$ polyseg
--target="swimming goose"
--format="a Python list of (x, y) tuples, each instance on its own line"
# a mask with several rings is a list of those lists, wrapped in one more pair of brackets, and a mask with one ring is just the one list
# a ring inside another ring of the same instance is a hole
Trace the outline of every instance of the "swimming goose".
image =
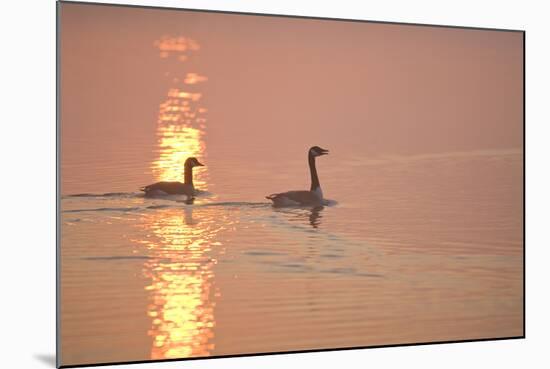
[(166, 195), (181, 194), (186, 195), (188, 199), (195, 197), (196, 192), (193, 183), (192, 169), (197, 166), (205, 166), (196, 159), (197, 158), (191, 157), (186, 160), (184, 166), (184, 183), (178, 182), (167, 182), (165, 181), (159, 182), (140, 188), (140, 190), (145, 192), (145, 196)]
[(308, 152), (308, 160), (311, 177), (311, 186), (309, 191), (288, 191), (288, 192), (272, 194), (265, 197), (268, 199), (273, 201), (273, 206), (279, 207), (282, 206), (318, 206), (323, 204), (323, 193), (321, 189), (315, 163), (315, 159), (316, 157), (328, 154), (328, 150), (316, 146), (312, 146)]

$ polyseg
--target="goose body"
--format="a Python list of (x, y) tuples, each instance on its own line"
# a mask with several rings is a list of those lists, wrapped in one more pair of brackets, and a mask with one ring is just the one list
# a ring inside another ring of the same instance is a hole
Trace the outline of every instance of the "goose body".
[(186, 195), (189, 197), (193, 197), (195, 194), (195, 190), (193, 184), (182, 183), (177, 181), (171, 182), (166, 181), (162, 181), (146, 186), (142, 187), (140, 190), (144, 191), (146, 195), (174, 195), (179, 194)]
[(328, 154), (328, 150), (323, 149), (317, 146), (311, 147), (308, 152), (308, 161), (311, 177), (311, 186), (309, 191), (306, 190), (290, 191), (272, 194), (265, 197), (273, 202), (273, 206), (279, 207), (290, 206), (318, 206), (323, 205), (324, 201), (323, 194), (320, 184), (316, 168), (315, 159), (316, 157)]
[(184, 183), (175, 181), (162, 181), (140, 188), (141, 191), (145, 192), (145, 196), (172, 195), (185, 195), (189, 198), (195, 198), (196, 192), (193, 182), (192, 168), (198, 166), (204, 166), (195, 158), (191, 157), (186, 160), (184, 166)]

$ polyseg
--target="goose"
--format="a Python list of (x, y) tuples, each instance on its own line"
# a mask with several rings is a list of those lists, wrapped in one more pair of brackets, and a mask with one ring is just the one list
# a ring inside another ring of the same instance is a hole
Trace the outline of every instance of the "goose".
[(196, 192), (193, 183), (193, 179), (192, 168), (199, 166), (205, 166), (194, 157), (190, 157), (186, 159), (184, 166), (184, 183), (175, 181), (173, 182), (162, 181), (140, 188), (140, 190), (145, 192), (145, 196), (166, 195), (182, 194), (187, 196), (188, 199), (194, 199)]
[(312, 146), (308, 151), (308, 160), (311, 177), (311, 186), (309, 191), (304, 190), (300, 191), (291, 191), (280, 193), (275, 193), (265, 197), (273, 202), (273, 206), (277, 207), (286, 206), (318, 206), (323, 205), (324, 201), (323, 197), (323, 193), (320, 185), (315, 163), (315, 158), (323, 155), (327, 155), (329, 151), (316, 146)]

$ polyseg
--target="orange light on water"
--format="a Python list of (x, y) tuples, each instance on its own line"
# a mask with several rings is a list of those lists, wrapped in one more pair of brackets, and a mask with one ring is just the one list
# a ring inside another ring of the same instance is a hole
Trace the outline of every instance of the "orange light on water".
[(200, 49), (200, 45), (194, 40), (190, 38), (184, 37), (174, 37), (165, 35), (158, 40), (154, 41), (154, 46), (158, 48), (162, 52), (177, 52), (181, 53), (189, 50), (196, 51)]
[(199, 75), (200, 74), (194, 73), (187, 73), (187, 74), (184, 80), (184, 83), (189, 84), (195, 84), (206, 81), (207, 79), (207, 77)]
[[(178, 181), (183, 182), (184, 178), (184, 162), (189, 157), (203, 157), (205, 152), (205, 145), (203, 139), (203, 133), (200, 129), (179, 125), (172, 124), (159, 126), (157, 130), (158, 140), (158, 159), (152, 163), (152, 169), (155, 176), (159, 181)], [(206, 179), (206, 167), (194, 171), (194, 182), (196, 187), (205, 190), (207, 186)]]
[(207, 356), (214, 347), (211, 341), (214, 336), (213, 328), (215, 327), (213, 298), (215, 294), (212, 285), (214, 276), (213, 269), (216, 260), (212, 257), (212, 239), (220, 228), (214, 228), (195, 223), (192, 218), (192, 209), (188, 209), (183, 215), (179, 209), (150, 215), (144, 218), (146, 226), (154, 234), (151, 239), (141, 241), (149, 250), (151, 258), (145, 265), (144, 274), (152, 281), (145, 289), (152, 295), (147, 313), (152, 319), (152, 326), (148, 333), (152, 339), (151, 359), (157, 359)]
[(190, 99), (193, 101), (197, 101), (202, 97), (202, 93), (194, 93), (183, 91), (179, 89), (174, 88), (169, 90), (168, 95), (170, 97), (181, 98), (186, 99)]
[[(144, 274), (151, 280), (146, 289), (151, 296), (147, 314), (151, 319), (151, 328), (148, 333), (152, 339), (151, 358), (156, 359), (208, 356), (214, 347), (212, 341), (215, 324), (214, 315), (213, 266), (217, 263), (212, 255), (212, 247), (219, 247), (221, 243), (212, 241), (215, 234), (221, 230), (220, 226), (213, 227), (210, 221), (202, 223), (193, 221), (192, 208), (175, 209), (144, 215), (144, 226), (152, 236), (138, 242), (147, 248), (151, 257), (144, 265)], [(165, 101), (160, 104), (157, 125), (157, 157), (151, 164), (151, 169), (157, 181), (184, 181), (184, 163), (188, 157), (197, 157), (201, 162), (206, 155), (205, 130), (206, 108), (198, 104), (203, 95), (195, 85), (192, 91), (183, 88), (179, 79), (172, 79), (172, 86), (168, 89)], [(187, 60), (189, 51), (196, 51), (201, 48), (196, 41), (185, 37), (171, 37), (165, 36), (155, 43), (162, 59), (174, 55), (181, 61)], [(207, 191), (208, 175), (208, 166), (194, 169), (193, 176), (195, 187)], [(196, 85), (208, 79), (197, 73), (187, 73), (183, 83)]]
[[(204, 140), (206, 124), (205, 114), (207, 109), (199, 105), (198, 101), (203, 95), (199, 92), (188, 92), (175, 87), (168, 90), (167, 98), (160, 106), (158, 119), (157, 134), (158, 139), (157, 144), (158, 158), (151, 163), (151, 168), (157, 181), (184, 181), (184, 164), (186, 159), (190, 157), (196, 157), (200, 160), (206, 156), (206, 145)], [(207, 190), (208, 166), (194, 170), (193, 175), (195, 187), (202, 190)], [(190, 74), (197, 75), (195, 72)]]

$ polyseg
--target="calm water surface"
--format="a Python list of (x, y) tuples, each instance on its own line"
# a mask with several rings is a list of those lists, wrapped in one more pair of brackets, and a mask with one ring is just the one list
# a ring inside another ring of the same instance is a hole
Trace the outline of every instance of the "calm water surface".
[[(61, 331), (63, 364), (73, 364), (189, 357), (512, 336), (522, 335), (522, 154), (520, 148), (398, 154), (373, 153), (326, 134), (322, 142), (285, 143), (260, 138), (237, 144), (223, 139), (238, 122), (209, 122), (208, 117), (208, 95), (201, 86), (212, 83), (199, 67), (192, 68), (180, 63), (200, 47), (189, 39), (164, 37), (156, 42), (161, 58), (168, 61), (165, 71), (179, 70), (178, 77), (167, 79), (165, 93), (150, 102), (159, 109), (157, 119), (151, 120), (150, 130), (128, 131), (126, 138), (110, 131), (110, 121), (97, 121), (93, 137), (68, 132), (63, 136), (61, 222)], [(264, 196), (273, 192), (310, 187), (305, 151), (313, 144), (331, 149), (331, 154), (317, 160), (324, 196), (335, 201), (330, 206), (314, 209), (273, 209)], [(191, 206), (177, 196), (160, 199), (143, 198), (137, 188), (159, 180), (183, 180), (183, 160), (196, 155), (207, 167), (195, 169), (195, 185), (205, 192)], [(315, 123), (301, 122), (315, 130)]]

